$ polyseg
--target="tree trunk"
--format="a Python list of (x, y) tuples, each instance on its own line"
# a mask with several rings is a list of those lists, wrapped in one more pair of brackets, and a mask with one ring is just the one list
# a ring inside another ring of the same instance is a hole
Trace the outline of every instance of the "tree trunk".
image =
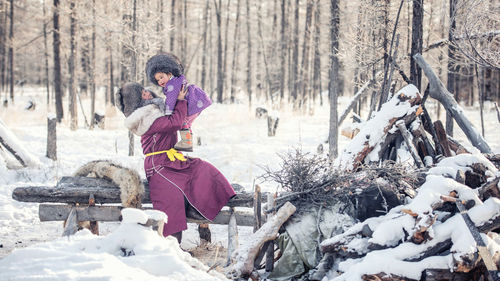
[(4, 90), (5, 86), (5, 62), (6, 64), (5, 57), (5, 51), (6, 35), (5, 37), (6, 31), (6, 23), (7, 16), (5, 11), (6, 7), (6, 3), (4, 1), (0, 1), (0, 11), (4, 11), (5, 12), (0, 12), (0, 97), (1, 99), (1, 95)]
[(292, 99), (292, 103), (294, 104), (294, 109), (296, 106), (298, 95), (298, 89), (297, 80), (300, 78), (298, 77), (299, 49), (299, 0), (296, 0), (294, 24), (293, 40), (292, 59), (292, 75), (291, 79), (292, 87), (292, 91), (291, 95)]
[(69, 82), (68, 86), (69, 90), (68, 96), (69, 100), (70, 125), (70, 130), (76, 130), (78, 126), (77, 111), (76, 95), (75, 86), (75, 69), (76, 47), (76, 39), (75, 41), (76, 33), (76, 17), (75, 4), (72, 0), (70, 3), (70, 52), (68, 64), (69, 72)]
[(62, 89), (61, 73), (60, 50), (60, 40), (59, 17), (59, 0), (54, 0), (53, 15), (53, 41), (54, 63), (54, 85), (55, 95), (56, 111), (57, 121), (60, 123), (64, 117), (62, 101), (63, 92)]
[(46, 155), (49, 159), (56, 160), (57, 160), (57, 139), (56, 126), (57, 122), (56, 118), (50, 117), (48, 117), (47, 120), (47, 138)]
[(14, 4), (13, 0), (10, 0), (10, 20), (9, 41), (9, 49), (8, 51), (9, 63), (10, 91), (10, 98), (12, 103), (14, 103), (14, 51), (13, 46), (14, 34), (13, 30), (14, 20), (13, 22), (14, 16)]
[(217, 24), (218, 33), (217, 52), (217, 94), (216, 103), (223, 103), (223, 76), (222, 45), (222, 21), (221, 17), (222, 1), (220, 0), (217, 4), (217, 0), (214, 0), (214, 4), (215, 8)]
[(418, 53), (422, 53), (423, 35), (423, 18), (424, 6), (423, 0), (413, 0), (413, 5), (412, 28), (412, 38), (410, 58), (410, 79), (413, 84), (421, 91), (421, 84), (422, 72), (420, 68), (416, 63), (413, 56)]
[(308, 77), (309, 71), (309, 55), (311, 35), (311, 28), (312, 16), (314, 5), (314, 0), (308, 0), (307, 3), (306, 13), (304, 34), (304, 38), (302, 52), (302, 61), (300, 69), (300, 80), (298, 89), (303, 92), (302, 93), (301, 103), (303, 107), (303, 111), (307, 109), (309, 100), (310, 100), (309, 93), (309, 81)]
[(251, 21), (250, 6), (249, 1), (251, 1), (252, 0), (247, 0), (246, 2), (247, 34), (248, 39), (247, 40), (248, 47), (247, 54), (248, 58), (247, 59), (247, 90), (248, 94), (249, 106), (251, 106), (252, 102), (252, 74), (253, 76), (252, 67), (253, 62), (252, 59), (252, 44), (251, 29), (250, 24), (251, 26)]
[[(228, 63), (227, 62), (228, 44), (228, 40), (229, 20), (231, 12), (230, 11), (230, 5), (231, 1), (228, 1), (227, 7), (226, 17), (224, 45), (223, 58), (222, 63), (223, 61), (222, 72), (222, 87), (223, 91), (223, 93), (226, 88), (227, 74), (227, 67)], [(222, 12), (222, 5), (221, 7), (221, 14)]]
[(478, 71), (477, 63), (476, 65), (475, 63), (474, 68), (476, 77), (478, 88), (478, 95), (480, 110), (481, 130), (483, 138), (485, 136), (484, 117), (483, 111), (484, 105), (484, 95), (483, 90), (481, 86), (481, 82), (480, 77), (482, 76), (478, 74), (482, 71)]
[(237, 8), (235, 25), (234, 36), (233, 55), (233, 59), (231, 71), (231, 95), (230, 99), (231, 103), (235, 103), (235, 96), (236, 88), (237, 76), (239, 52), (238, 50), (239, 46), (239, 28), (240, 20), (239, 22), (240, 14), (240, 0), (238, 0), (237, 3)]
[(280, 62), (281, 64), (279, 80), (280, 78), (280, 103), (282, 103), (284, 99), (285, 85), (286, 60), (287, 52), (287, 42), (286, 29), (287, 25), (286, 4), (289, 1), (283, 0), (282, 0), (281, 7), (281, 39)]
[(205, 90), (206, 76), (206, 72), (208, 71), (206, 63), (207, 58), (206, 57), (208, 52), (209, 52), (207, 48), (207, 35), (209, 26), (208, 23), (208, 18), (210, 6), (210, 1), (206, 1), (206, 5), (203, 22), (204, 22), (204, 30), (202, 35), (203, 39), (202, 61), (201, 82), (201, 88)]
[(321, 52), (320, 48), (321, 40), (321, 27), (320, 29), (321, 24), (320, 20), (321, 16), (319, 3), (320, 5), (320, 0), (314, 2), (316, 6), (314, 13), (314, 34), (313, 38), (314, 42), (314, 47), (313, 70), (313, 99), (315, 102), (318, 94), (320, 98), (320, 105), (323, 106), (323, 101), (321, 91), (322, 91), (321, 74)]
[(338, 114), (337, 110), (338, 90), (339, 60), (338, 56), (339, 38), (340, 34), (339, 33), (340, 17), (339, 4), (338, 0), (331, 0), (331, 15), (330, 38), (330, 60), (329, 83), (330, 116), (329, 137), (328, 136), (329, 144), (329, 158), (332, 160), (338, 156)]
[(49, 57), (48, 53), (47, 32), (46, 13), (45, 0), (43, 0), (43, 4), (42, 2), (43, 8), (43, 25), (44, 47), (44, 59), (45, 73), (46, 93), (46, 98), (47, 110), (49, 110), (50, 102), (49, 72), (49, 67), (48, 63)]
[[(454, 93), (455, 98), (456, 100), (455, 85), (454, 85), (456, 78), (455, 72), (456, 70), (454, 66), (455, 62), (455, 53), (456, 49), (453, 44), (448, 44), (448, 52), (447, 75), (447, 88), (449, 92)], [(449, 19), (450, 23), (448, 33), (448, 38), (449, 42), (453, 42), (452, 41), (454, 30), (456, 26), (455, 17), (455, 12), (456, 0), (449, 0)], [(450, 112), (447, 111), (446, 118), (446, 131), (448, 135), (453, 136), (453, 118)]]
[(174, 0), (171, 1), (171, 6), (169, 7), (171, 10), (171, 26), (172, 26), (175, 28), (170, 31), (170, 52), (174, 52), (175, 33), (176, 21), (175, 11), (176, 1)]
[[(90, 129), (94, 129), (94, 123), (96, 96), (96, 40), (96, 7), (95, 0), (92, 0), (92, 26), (91, 49), (91, 54), (90, 77), (90, 87), (91, 99), (90, 120)], [(135, 6), (135, 0), (134, 2), (134, 8)]]

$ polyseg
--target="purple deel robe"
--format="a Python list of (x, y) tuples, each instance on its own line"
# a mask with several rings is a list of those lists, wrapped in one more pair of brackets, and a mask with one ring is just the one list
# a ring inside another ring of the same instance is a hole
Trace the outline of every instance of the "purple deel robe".
[[(185, 162), (178, 160), (171, 162), (165, 153), (145, 157), (144, 166), (150, 189), (150, 196), (153, 204), (153, 208), (165, 212), (168, 217), (162, 234), (166, 236), (187, 229), (184, 197), (201, 214), (208, 220), (213, 220), (223, 207), (235, 193), (232, 187), (224, 176), (213, 165), (198, 158), (187, 157)], [(187, 111), (187, 101), (177, 101), (177, 105), (172, 115), (167, 115), (156, 119), (145, 134), (140, 137), (144, 154), (167, 150), (173, 147), (177, 140), (177, 132), (181, 127)]]
[[(188, 85), (188, 91), (185, 98), (188, 105), (187, 116), (190, 116), (199, 113), (206, 108), (212, 104), (212, 102), (206, 93), (202, 89), (195, 85)], [(172, 111), (176, 104), (178, 95), (182, 86), (187, 84), (186, 78), (182, 75), (178, 77), (173, 77), (168, 81), (163, 89), (163, 92), (166, 97), (165, 100), (165, 109)]]

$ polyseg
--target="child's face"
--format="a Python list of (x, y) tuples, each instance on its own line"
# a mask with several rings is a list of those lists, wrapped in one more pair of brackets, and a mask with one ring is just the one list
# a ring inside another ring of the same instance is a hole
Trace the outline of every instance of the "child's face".
[(153, 97), (149, 91), (143, 89), (141, 93), (141, 96), (143, 100), (148, 100), (153, 98)]
[(172, 75), (171, 73), (167, 73), (159, 72), (154, 75), (154, 76), (159, 86), (164, 87), (165, 87), (166, 83), (171, 79)]

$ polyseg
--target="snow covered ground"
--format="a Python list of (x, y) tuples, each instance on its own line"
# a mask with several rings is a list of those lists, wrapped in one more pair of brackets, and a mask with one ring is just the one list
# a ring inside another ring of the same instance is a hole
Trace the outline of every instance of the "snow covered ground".
[[(11, 191), (18, 186), (35, 185), (54, 185), (61, 176), (71, 175), (78, 167), (91, 160), (108, 159), (138, 171), (144, 178), (143, 159), (138, 137), (135, 143), (135, 156), (128, 157), (128, 133), (124, 127), (122, 114), (98, 104), (97, 111), (106, 112), (106, 129), (85, 130), (80, 106), (79, 130), (71, 131), (68, 124), (58, 125), (57, 131), (58, 161), (46, 159), (46, 115), (44, 90), (28, 88), (16, 97), (16, 104), (0, 110), (0, 118), (14, 133), (26, 148), (38, 158), (42, 165), (35, 169), (7, 169), (8, 161), (0, 161), (0, 280), (73, 280), (81, 278), (105, 280), (210, 280), (224, 277), (215, 273), (209, 275), (204, 273), (208, 268), (189, 257), (170, 239), (159, 239), (154, 232), (131, 227), (124, 232), (125, 225), (116, 223), (100, 223), (100, 230), (103, 235), (98, 237), (84, 231), (71, 238), (61, 238), (62, 222), (40, 222), (38, 218), (38, 204), (17, 202), (11, 198)], [(329, 105), (316, 106), (314, 115), (298, 115), (289, 110), (279, 111), (280, 119), (276, 137), (267, 137), (267, 120), (255, 118), (255, 106), (250, 108), (245, 104), (225, 105), (213, 104), (193, 124), (194, 138), (201, 137), (201, 143), (190, 156), (199, 157), (214, 164), (233, 183), (240, 183), (246, 190), (251, 191), (255, 183), (259, 183), (264, 191), (275, 191), (278, 187), (276, 183), (260, 183), (259, 176), (263, 173), (262, 166), (278, 167), (280, 160), (278, 154), (299, 147), (306, 152), (315, 153), (318, 145), (322, 142), (327, 152), (326, 142), (329, 125)], [(499, 124), (493, 107), (487, 103), (485, 111), (486, 139), (496, 154), (500, 152)], [(184, 234), (181, 248), (188, 249), (199, 243), (194, 225), (190, 225)], [(226, 226), (211, 225), (213, 243), (227, 244)], [(134, 257), (123, 257), (111, 245), (123, 245), (124, 242), (136, 250)], [(479, 107), (464, 108), (473, 124), (480, 130)], [(454, 136), (466, 146), (470, 147), (463, 133), (456, 127)], [(24, 109), (30, 98), (37, 102), (36, 111), (28, 111)], [(240, 227), (240, 242), (252, 231), (247, 227)], [(348, 105), (349, 97), (342, 97), (339, 103), (340, 113)], [(340, 135), (340, 150), (348, 143), (348, 139)], [(87, 99), (83, 98), (83, 106), (88, 115), (89, 104)], [(429, 101), (427, 107), (432, 112), (434, 103)]]

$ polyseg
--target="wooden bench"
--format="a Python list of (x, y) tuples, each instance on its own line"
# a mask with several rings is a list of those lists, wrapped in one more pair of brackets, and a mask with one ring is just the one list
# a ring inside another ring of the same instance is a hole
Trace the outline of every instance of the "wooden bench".
[[(110, 181), (103, 179), (87, 177), (64, 177), (54, 186), (28, 186), (15, 188), (12, 194), (13, 199), (23, 202), (34, 202), (39, 203), (39, 215), (40, 221), (66, 221), (63, 235), (70, 235), (78, 231), (78, 222), (91, 221), (91, 230), (94, 234), (98, 234), (98, 222), (121, 221), (121, 212), (120, 189)], [(265, 218), (261, 212), (261, 196), (258, 188), (255, 194), (243, 192), (241, 185), (232, 184), (238, 194), (226, 204), (230, 210), (222, 210), (213, 221), (205, 220), (193, 207), (188, 207), (187, 216), (189, 222), (201, 224), (228, 224), (233, 217), (239, 226), (248, 226), (261, 227), (261, 218)], [(151, 204), (148, 182), (144, 180), (145, 193), (142, 204)], [(147, 223), (161, 233), (163, 222), (154, 221)], [(243, 210), (235, 210), (235, 207), (241, 207), (254, 208), (247, 211)]]

